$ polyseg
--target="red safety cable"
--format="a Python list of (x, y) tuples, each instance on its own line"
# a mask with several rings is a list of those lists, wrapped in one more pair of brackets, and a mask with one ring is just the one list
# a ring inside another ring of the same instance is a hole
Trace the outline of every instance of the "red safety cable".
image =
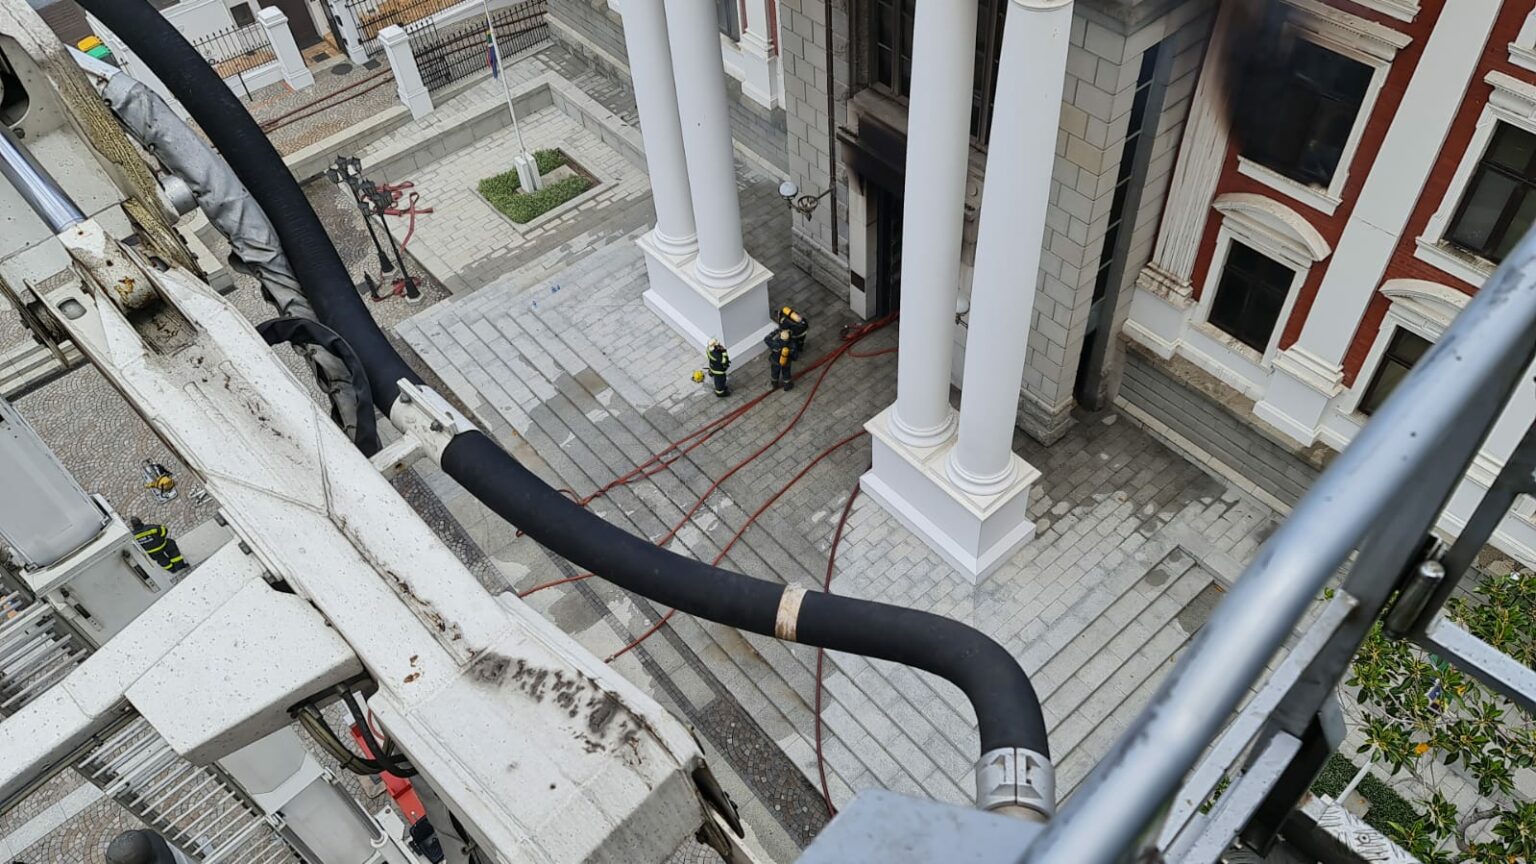
[[(648, 479), (663, 471), (772, 395), (774, 391), (770, 389), (683, 437), (673, 441), (624, 474), (584, 497), (574, 499), (577, 504), (584, 507), (615, 489), (641, 479)], [(840, 335), (844, 343), (808, 364), (794, 376), (797, 380), (826, 364), (833, 362), (845, 352), (853, 356), (870, 357), (898, 350), (894, 348), (868, 354), (854, 354), (852, 346), (867, 336), (883, 328), (896, 320), (897, 312), (880, 319), (863, 325), (844, 327)], [(518, 596), (524, 597), (536, 591), (578, 580), (574, 577), (534, 586)], [(516, 538), (524, 536), (519, 528), (515, 533)]]
[[(760, 516), (814, 467), (837, 450), (868, 433), (861, 428), (825, 449), (808, 463), (782, 487), (754, 511), (711, 562), (712, 565), (719, 565), (733, 547)], [(676, 609), (671, 609), (645, 631), (625, 646), (605, 659), (605, 662), (611, 662), (636, 647), (664, 626), (676, 613)]]
[[(404, 209), (398, 208), (388, 208), (380, 212), (385, 216), (409, 216), (408, 225), (406, 233), (400, 243), (400, 249), (404, 251), (413, 236), (416, 225), (416, 216), (422, 214), (430, 214), (434, 212), (433, 207), (418, 208), (419, 193), (411, 191), (407, 199), (407, 205)], [(413, 182), (407, 181), (401, 184), (395, 185), (385, 184), (378, 187), (382, 191), (390, 192), (394, 201), (399, 202), (401, 190), (410, 188), (414, 186)]]
[[(825, 650), (818, 647), (815, 677), (814, 708), (814, 728), (815, 750), (821, 790), (829, 817), (835, 817), (837, 812), (830, 797), (823, 748), (823, 733), (822, 712)], [(829, 593), (834, 573), (836, 558), (845, 527), (854, 503), (860, 492), (860, 485), (856, 482), (844, 506), (837, 524), (829, 552), (824, 583), (824, 592)]]
[[(670, 542), (720, 484), (759, 457), (785, 436), (802, 418), (833, 365), (859, 341), (894, 320), (895, 315), (854, 328), (845, 328), (841, 345), (815, 361), (794, 377), (799, 379), (820, 366), (821, 371), (810, 392), (793, 418), (775, 437), (712, 483), (680, 521), (655, 544), (663, 547)], [(658, 473), (700, 445), (711, 436), (772, 394), (770, 390), (667, 447), (621, 477), (611, 482), (577, 503), (584, 506), (614, 488)], [(521, 599), (542, 590), (592, 577), (590, 572), (573, 577), (567, 577), (533, 586), (518, 595)], [(663, 461), (656, 469), (646, 472), (645, 468), (657, 462), (662, 455), (676, 450), (679, 443), (695, 439), (672, 459)]]

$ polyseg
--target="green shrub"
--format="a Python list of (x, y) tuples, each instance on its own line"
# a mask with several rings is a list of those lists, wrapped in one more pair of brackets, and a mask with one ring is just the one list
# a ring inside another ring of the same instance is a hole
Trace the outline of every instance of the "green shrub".
[[(1357, 787), (1358, 792), (1371, 804), (1362, 821), (1398, 843), (1405, 839), (1398, 826), (1410, 827), (1423, 824), (1425, 820), (1422, 814), (1389, 786), (1369, 773)], [(1331, 755), (1311, 787), (1313, 794), (1336, 798), (1360, 770), (1350, 759), (1336, 752)]]
[[(495, 208), (515, 223), (522, 224), (529, 222), (552, 209), (575, 198), (592, 187), (592, 181), (580, 174), (546, 185), (543, 189), (530, 193), (522, 192), (516, 169), (480, 180), (478, 191)], [(543, 175), (569, 162), (568, 157), (558, 149), (537, 150), (534, 155), (539, 172)]]

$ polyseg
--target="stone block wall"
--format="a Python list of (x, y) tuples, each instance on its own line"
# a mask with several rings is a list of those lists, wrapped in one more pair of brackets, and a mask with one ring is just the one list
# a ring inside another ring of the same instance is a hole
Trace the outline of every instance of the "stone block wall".
[(1150, 252), (1169, 179), (1200, 56), (1210, 28), (1211, 3), (1193, 2), (1173, 7), (1166, 15), (1145, 21), (1132, 32), (1125, 32), (1124, 23), (1080, 3), (1073, 24), (1039, 284), (1019, 416), (1020, 426), (1040, 441), (1051, 442), (1069, 426), (1074, 386), (1136, 85), (1143, 54), (1166, 39), (1174, 58), (1140, 207), (1134, 217), (1130, 259), (1123, 271), (1123, 282), (1129, 284)]
[(1201, 388), (1199, 379), (1206, 376), (1186, 361), (1163, 361), (1148, 355), (1140, 345), (1126, 345), (1124, 352), (1123, 375), (1117, 403), (1177, 450), (1214, 473), (1230, 479), (1268, 503), (1293, 507), (1320, 472), (1311, 462), (1259, 432), (1242, 416), (1251, 412), (1251, 401), (1240, 400), (1238, 404), (1226, 404), (1214, 397), (1215, 387)]
[[(549, 16), (552, 35), (570, 50), (582, 56), (607, 73), (628, 82), (629, 76), (627, 52), (625, 47), (622, 17), (606, 0), (549, 0)], [(744, 95), (739, 81), (727, 75), (727, 86), (733, 133), (736, 140), (766, 163), (782, 171), (790, 170), (786, 152), (786, 111), (782, 108), (769, 109)]]
[[(851, 0), (780, 0), (779, 13), (781, 55), (785, 87), (788, 175), (805, 193), (816, 194), (827, 189), (829, 182), (836, 182), (836, 191), (818, 207), (811, 219), (794, 219), (793, 249), (795, 263), (809, 272), (830, 289), (845, 295), (848, 285), (848, 176), (830, 137), (837, 127), (846, 125), (850, 78)], [(831, 84), (835, 116), (828, 118), (826, 97)], [(829, 39), (832, 50), (832, 76), (828, 75), (827, 50)]]
[(1108, 388), (1111, 398), (1119, 376), (1120, 340), (1115, 338), (1121, 331), (1130, 311), (1130, 301), (1137, 275), (1153, 256), (1158, 231), (1211, 29), (1215, 11), (1213, 7), (1211, 11), (1177, 30), (1169, 47), (1174, 52), (1169, 66), (1162, 110), (1158, 121), (1149, 164), (1119, 289), (1118, 302), (1112, 312)]

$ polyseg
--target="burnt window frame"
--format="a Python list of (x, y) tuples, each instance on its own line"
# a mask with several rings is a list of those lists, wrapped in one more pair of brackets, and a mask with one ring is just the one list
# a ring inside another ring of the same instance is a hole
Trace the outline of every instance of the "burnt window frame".
[[(1347, 107), (1353, 102), (1353, 112), (1337, 143), (1338, 154), (1328, 171), (1309, 171), (1306, 158), (1317, 153), (1300, 135), (1293, 155), (1263, 149), (1263, 143), (1275, 140), (1269, 123), (1279, 121), (1277, 115), (1268, 115), (1264, 122), (1247, 124), (1244, 134), (1248, 139), (1239, 155), (1246, 161), (1300, 187), (1332, 197), (1342, 175), (1346, 177), (1363, 128), (1375, 103), (1374, 92), (1380, 67), (1324, 41), (1306, 38), (1295, 32), (1283, 41), (1285, 73), (1273, 80), (1251, 79), (1244, 84), (1244, 102), (1274, 105), (1294, 94), (1314, 108), (1307, 115), (1313, 118), (1323, 117), (1316, 106), (1327, 104)], [(1339, 78), (1345, 72), (1357, 74), (1359, 93), (1344, 92), (1340, 81), (1312, 81), (1297, 67), (1296, 60), (1301, 51), (1327, 57), (1341, 64)], [(1345, 63), (1357, 68), (1343, 69)], [(1296, 124), (1281, 124), (1289, 129)]]

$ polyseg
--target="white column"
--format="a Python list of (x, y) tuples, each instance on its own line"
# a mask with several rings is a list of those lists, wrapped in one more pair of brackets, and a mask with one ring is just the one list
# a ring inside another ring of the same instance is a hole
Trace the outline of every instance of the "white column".
[(1043, 241), (1072, 19), (1072, 0), (1012, 0), (1007, 9), (975, 264), (959, 435), (954, 435), (948, 396), (960, 265), (977, 2), (919, 0), (916, 17), (903, 244), (901, 344), (897, 402), (866, 424), (872, 440), (872, 469), (861, 478), (861, 487), (964, 576), (976, 582), (1000, 566), (1035, 535), (1028, 515), (1029, 491), (1041, 473), (1012, 453), (1012, 442)]
[(1238, 0), (1223, 0), (1205, 52), (1156, 241), (1153, 259), (1139, 275), (1137, 286), (1187, 305), (1193, 293), (1191, 283), (1195, 260), (1228, 149), (1231, 77), (1228, 72), (1227, 43)]
[(332, 13), (340, 26), (342, 39), (345, 44), (344, 49), (352, 62), (359, 65), (366, 63), (370, 58), (362, 43), (361, 28), (352, 10), (344, 0), (325, 0), (329, 5)]
[(684, 147), (698, 233), (699, 252), (694, 271), (702, 284), (718, 290), (732, 289), (751, 272), (752, 263), (744, 249), (723, 63), (713, 0), (664, 0)]
[(697, 237), (674, 78), (671, 50), (667, 36), (668, 24), (663, 0), (623, 0), (623, 24), (626, 44), (657, 220), (652, 236), (656, 246), (675, 256), (691, 252), (697, 247)]
[(314, 77), (308, 68), (291, 32), (286, 15), (277, 7), (264, 7), (256, 15), (263, 28), (281, 69), (284, 80), (293, 90), (300, 90), (314, 84)]
[(997, 494), (1010, 487), (1024, 462), (1013, 453), (1012, 445), (1041, 254), (1058, 129), (1038, 119), (1060, 111), (1073, 8), (1072, 0), (1013, 0), (1006, 13), (995, 104), (1008, 107), (995, 113), (990, 133), (975, 260), (958, 437), (947, 466), (950, 480), (975, 495)]
[[(640, 23), (645, 62), (659, 68), (658, 56), (670, 51), (670, 69), (644, 68), (633, 44), (631, 66), (638, 90), (670, 80), (675, 90), (675, 102), (653, 99), (652, 110), (660, 119), (641, 116), (648, 165), (664, 159), (663, 172), (677, 179), (669, 184), (652, 169), (652, 183), (657, 192), (658, 228), (638, 240), (646, 254), (649, 288), (643, 296), (648, 307), (700, 352), (711, 338), (720, 340), (738, 363), (766, 350), (762, 340), (771, 329), (767, 284), (773, 273), (745, 253), (723, 62), (713, 0), (625, 0), (661, 20)], [(639, 13), (625, 10), (626, 30)], [(687, 243), (688, 234), (696, 234), (696, 243)], [(689, 212), (687, 221), (674, 214)]]
[(966, 176), (970, 145), (969, 127), (977, 18), (977, 0), (922, 0), (915, 5), (913, 71), (908, 113), (907, 170), (905, 185), (898, 372), (898, 396), (891, 422), (892, 431), (910, 446), (932, 446), (944, 442), (954, 430), (949, 398), (952, 363), (951, 355), (959, 284)]
[(1342, 390), (1342, 364), (1367, 307), (1379, 287), (1391, 257), (1438, 156), (1500, 8), (1500, 0), (1460, 0), (1437, 20), (1339, 241), (1297, 342), (1277, 356), (1266, 394), (1253, 413), (1305, 446), (1314, 442), (1333, 398)]
[(394, 77), (398, 96), (411, 112), (413, 119), (418, 119), (432, 112), (433, 105), (430, 93), (424, 84), (411, 49), (409, 36), (404, 29), (397, 25), (390, 25), (379, 32), (378, 37), (383, 47)]
[(745, 0), (745, 10), (742, 33), (739, 43), (743, 75), (742, 88), (744, 94), (765, 107), (774, 108), (784, 104), (777, 27), (777, 0)]

